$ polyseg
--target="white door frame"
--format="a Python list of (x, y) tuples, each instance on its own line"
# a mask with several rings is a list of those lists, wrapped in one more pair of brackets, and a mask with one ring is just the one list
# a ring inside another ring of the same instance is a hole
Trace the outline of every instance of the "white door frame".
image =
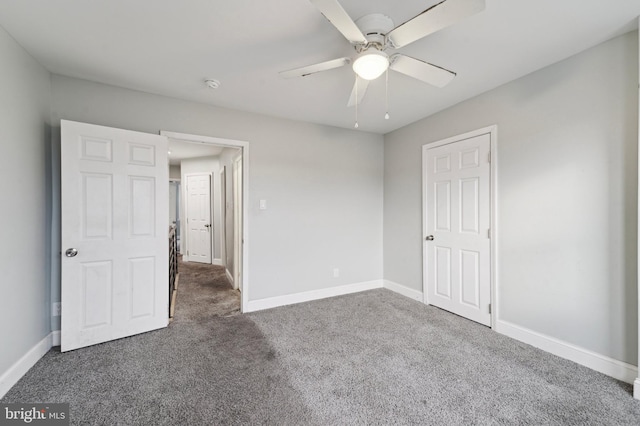
[[(185, 174), (185, 184), (187, 187), (184, 193), (184, 202), (185, 222), (188, 218), (189, 204), (188, 178), (192, 176), (202, 176), (207, 175), (209, 179), (209, 220), (210, 224), (209, 231), (209, 240), (210, 260), (209, 264), (214, 264), (214, 243), (215, 239), (213, 223), (214, 223), (214, 196), (213, 173), (209, 172), (197, 172), (193, 173)], [(182, 239), (181, 237), (181, 242), (185, 244), (185, 250), (187, 250), (187, 254), (183, 256), (183, 260), (188, 262), (192, 261), (189, 254), (189, 240), (188, 233), (187, 231)]]
[(221, 166), (219, 174), (220, 189), (219, 193), (220, 203), (220, 253), (221, 263), (227, 270), (226, 251), (227, 253), (226, 238), (226, 166)]
[(249, 143), (250, 142), (205, 136), (166, 131), (161, 131), (160, 134), (169, 138), (234, 148), (240, 148), (242, 151), (242, 202), (243, 206), (242, 217), (242, 233), (243, 237), (242, 256), (242, 270), (241, 277), (242, 281), (241, 286), (242, 290), (241, 295), (241, 312), (243, 312), (248, 305), (249, 299), (249, 258), (248, 254), (249, 238), (249, 223), (248, 219), (249, 191)]
[[(238, 172), (238, 167), (240, 167), (240, 172), (242, 172), (242, 154), (241, 154), (232, 159), (233, 187), (234, 219), (234, 251), (233, 274), (234, 288), (238, 289), (242, 292), (243, 291), (242, 282), (242, 258), (239, 247), (242, 247), (242, 228), (236, 225), (240, 221), (243, 208), (241, 193), (237, 184), (238, 180), (242, 181), (242, 176)], [(238, 213), (240, 210), (240, 216)]]
[(499, 314), (498, 279), (497, 269), (498, 265), (497, 248), (498, 236), (497, 219), (498, 215), (497, 204), (497, 170), (498, 166), (497, 161), (497, 125), (494, 125), (423, 145), (422, 148), (422, 185), (423, 201), (422, 214), (423, 220), (422, 235), (423, 291), (424, 304), (429, 304), (427, 287), (428, 267), (425, 257), (427, 250), (427, 243), (426, 238), (427, 234), (428, 214), (427, 202), (424, 192), (427, 186), (427, 163), (426, 158), (428, 149), (457, 142), (486, 134), (490, 134), (490, 150), (491, 154), (490, 169), (490, 225), (491, 229), (490, 244), (490, 263), (491, 267), (490, 280), (491, 302), (491, 328), (495, 329)]

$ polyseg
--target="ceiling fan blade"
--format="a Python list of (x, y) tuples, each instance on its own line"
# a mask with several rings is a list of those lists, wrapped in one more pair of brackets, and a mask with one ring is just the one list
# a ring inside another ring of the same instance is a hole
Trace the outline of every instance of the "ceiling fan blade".
[(437, 87), (443, 87), (450, 83), (456, 75), (456, 73), (435, 65), (404, 55), (397, 54), (390, 57), (390, 67), (391, 69)]
[(324, 62), (306, 66), (290, 70), (279, 72), (280, 76), (287, 78), (302, 77), (307, 76), (311, 74), (336, 68), (341, 67), (350, 63), (352, 59), (345, 57)]
[(400, 25), (387, 34), (387, 40), (394, 48), (399, 48), (404, 46), (453, 24), (462, 19), (480, 12), (485, 9), (485, 0), (445, 0), (428, 9), (410, 20)]
[[(347, 106), (350, 107), (361, 103), (366, 93), (366, 91), (370, 81), (361, 78), (356, 75), (356, 82), (353, 87)], [(356, 100), (356, 90), (357, 92), (357, 103)], [(357, 86), (357, 91), (356, 89)]]
[(367, 43), (367, 39), (351, 18), (346, 12), (337, 0), (310, 0), (311, 3), (339, 30), (348, 41), (354, 44), (359, 43)]

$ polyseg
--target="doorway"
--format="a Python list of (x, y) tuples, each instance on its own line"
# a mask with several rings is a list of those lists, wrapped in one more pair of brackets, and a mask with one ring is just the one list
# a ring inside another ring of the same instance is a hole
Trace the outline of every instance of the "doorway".
[[(172, 158), (176, 152), (174, 142), (202, 149), (218, 149), (217, 154), (208, 159), (214, 162), (214, 166), (207, 170), (209, 174), (211, 206), (208, 223), (202, 222), (202, 227), (197, 234), (203, 236), (205, 228), (212, 237), (210, 263), (224, 268), (224, 274), (235, 289), (241, 291), (241, 311), (248, 301), (248, 289), (246, 283), (247, 256), (246, 239), (247, 225), (245, 208), (247, 196), (247, 165), (248, 143), (239, 141), (161, 131), (161, 135), (168, 137), (171, 154), (170, 161), (175, 162)], [(195, 236), (190, 238), (191, 226), (185, 225), (183, 220), (183, 228), (189, 226), (189, 233), (182, 232), (182, 254), (186, 260), (191, 260), (191, 248), (187, 251), (184, 247), (191, 247), (188, 240), (197, 241)], [(188, 193), (189, 189), (184, 187), (187, 178), (183, 167), (181, 171), (183, 179), (183, 194)], [(192, 200), (191, 195), (185, 204)], [(191, 157), (191, 165), (195, 158)]]
[[(169, 140), (171, 135), (159, 135), (61, 120), (61, 244), (64, 255), (61, 262), (61, 286), (62, 308), (61, 336), (62, 352), (166, 327), (168, 323), (169, 289), (169, 248), (174, 246), (171, 225), (181, 223), (182, 212), (171, 215), (170, 199), (173, 193), (175, 206), (181, 205), (177, 198), (182, 192), (177, 185), (168, 186), (171, 180), (185, 180), (171, 175)], [(242, 168), (241, 197), (245, 206), (248, 143), (212, 138), (197, 138), (190, 141), (211, 146), (216, 144), (229, 149), (229, 166), (240, 152)], [(239, 261), (243, 271), (240, 285), (244, 288), (242, 309), (248, 299), (246, 278), (247, 248), (241, 241)], [(244, 227), (240, 235), (246, 235), (247, 215), (242, 207), (240, 226)], [(182, 238), (186, 237), (184, 230), (179, 230)]]
[(423, 146), (423, 285), (425, 302), (488, 326), (494, 326), (496, 317), (495, 264), (495, 180), (496, 168), (491, 153), (495, 152), (496, 130), (495, 126), (450, 138)]

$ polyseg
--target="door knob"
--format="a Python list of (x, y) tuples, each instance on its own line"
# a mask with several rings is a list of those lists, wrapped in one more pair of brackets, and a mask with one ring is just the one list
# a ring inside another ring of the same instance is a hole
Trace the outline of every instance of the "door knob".
[(78, 250), (75, 248), (70, 248), (65, 251), (65, 256), (68, 257), (74, 257), (78, 254)]
[(432, 235), (428, 235), (426, 238), (427, 241), (432, 241), (434, 240), (434, 236)]

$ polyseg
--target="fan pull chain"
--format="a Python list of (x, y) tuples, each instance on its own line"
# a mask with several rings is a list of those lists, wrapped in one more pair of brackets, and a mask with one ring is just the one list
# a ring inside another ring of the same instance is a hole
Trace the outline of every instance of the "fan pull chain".
[(359, 127), (358, 122), (358, 80), (359, 80), (358, 76), (356, 76), (355, 89), (355, 110), (356, 114), (355, 123), (354, 127), (357, 129)]
[(388, 78), (389, 74), (388, 69), (388, 67), (386, 71), (385, 82), (385, 94), (386, 112), (384, 117), (387, 121), (390, 118), (389, 113), (389, 105), (388, 86), (389, 80)]

